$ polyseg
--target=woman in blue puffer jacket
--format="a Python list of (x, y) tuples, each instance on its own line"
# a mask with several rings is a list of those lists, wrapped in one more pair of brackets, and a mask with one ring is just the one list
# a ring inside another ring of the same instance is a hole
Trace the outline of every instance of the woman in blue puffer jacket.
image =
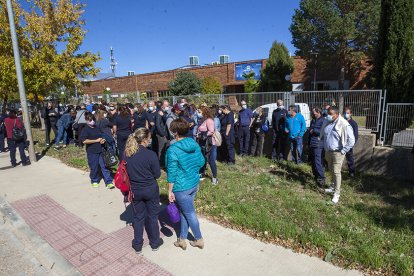
[(187, 246), (186, 241), (190, 227), (196, 241), (190, 241), (190, 245), (201, 249), (205, 246), (200, 229), (199, 223), (194, 206), (194, 199), (197, 192), (200, 180), (199, 173), (200, 169), (205, 163), (205, 159), (198, 144), (191, 138), (186, 138), (190, 126), (186, 120), (180, 118), (171, 122), (170, 130), (177, 142), (170, 146), (166, 155), (167, 173), (167, 177), (169, 189), (169, 201), (172, 202), (176, 201), (180, 211), (181, 219), (181, 227), (180, 236), (174, 245), (185, 250)]

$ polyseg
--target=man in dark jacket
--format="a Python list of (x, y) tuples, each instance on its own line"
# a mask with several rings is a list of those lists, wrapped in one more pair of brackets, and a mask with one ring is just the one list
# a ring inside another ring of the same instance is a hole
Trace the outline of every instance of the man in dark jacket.
[(169, 133), (167, 128), (166, 123), (168, 117), (167, 110), (165, 110), (163, 106), (160, 105), (158, 110), (155, 115), (155, 132), (157, 147), (157, 152), (158, 158), (160, 162), (161, 167), (165, 167), (165, 154), (167, 149), (168, 143), (168, 137)]
[(312, 171), (318, 184), (322, 187), (325, 185), (325, 176), (324, 167), (322, 162), (323, 158), (323, 143), (320, 143), (320, 131), (325, 120), (325, 119), (320, 108), (313, 108), (311, 114), (313, 118), (311, 122), (309, 134), (309, 139), (310, 157), (312, 165)]
[(273, 141), (273, 148), (272, 159), (276, 161), (277, 160), (287, 160), (288, 139), (288, 135), (284, 132), (286, 118), (288, 113), (283, 104), (283, 101), (279, 99), (277, 102), (277, 109), (274, 110), (272, 114), (272, 127), (274, 132)]
[[(355, 144), (357, 143), (358, 139), (358, 125), (356, 121), (352, 119), (352, 112), (351, 108), (347, 107), (344, 111), (344, 117), (348, 122), (351, 126), (353, 130), (355, 139)], [(346, 153), (346, 158), (349, 170), (351, 177), (355, 176), (355, 162), (353, 154), (353, 147), (351, 150)]]
[(44, 107), (43, 117), (45, 122), (46, 143), (46, 147), (50, 145), (50, 134), (51, 130), (53, 130), (56, 140), (57, 132), (57, 127), (56, 125), (59, 117), (59, 113), (57, 109), (53, 105), (53, 103), (49, 102), (48, 101), (47, 106)]

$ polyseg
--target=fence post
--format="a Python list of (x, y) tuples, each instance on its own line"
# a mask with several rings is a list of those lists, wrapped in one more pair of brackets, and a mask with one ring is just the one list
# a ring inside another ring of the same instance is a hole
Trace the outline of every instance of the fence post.
[(342, 92), (339, 96), (339, 113), (342, 114), (343, 114), (344, 110), (344, 97)]
[[(382, 92), (381, 94), (381, 98), (380, 102), (381, 102), (378, 115), (380, 116), (381, 115), (380, 113), (382, 109), (382, 116), (379, 121), (380, 140), (380, 145), (383, 146), (385, 141), (386, 126), (386, 122), (388, 111), (388, 106), (386, 103), (386, 97), (387, 91), (385, 88), (384, 93), (382, 98)], [(385, 125), (384, 127), (384, 123), (385, 121)]]

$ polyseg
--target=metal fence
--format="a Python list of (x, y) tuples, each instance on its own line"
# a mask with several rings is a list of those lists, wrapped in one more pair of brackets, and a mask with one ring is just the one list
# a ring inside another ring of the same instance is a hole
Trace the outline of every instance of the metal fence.
[(396, 147), (413, 147), (414, 143), (414, 103), (388, 103), (386, 106), (384, 120), (384, 128), (381, 139), (381, 144)]
[[(381, 115), (382, 107), (385, 100), (382, 90), (342, 90), (340, 91), (321, 91), (267, 92), (242, 93), (232, 94), (204, 94), (188, 95), (184, 96), (150, 97), (144, 93), (121, 93), (115, 97), (108, 98), (112, 101), (122, 102), (123, 98), (129, 98), (133, 96), (133, 102), (146, 102), (152, 100), (156, 101), (165, 99), (169, 100), (172, 104), (179, 102), (182, 98), (186, 98), (188, 102), (199, 105), (204, 103), (208, 105), (229, 105), (240, 104), (241, 100), (246, 100), (251, 108), (255, 108), (267, 104), (274, 103), (279, 99), (283, 100), (285, 106), (297, 103), (304, 103), (308, 104), (309, 108), (316, 107), (321, 107), (325, 104), (338, 106), (341, 112), (346, 107), (352, 108), (353, 116), (360, 128), (375, 132), (380, 131)], [(94, 101), (111, 97), (108, 95), (95, 96), (91, 99)]]
[(385, 95), (382, 90), (344, 90), (340, 91), (313, 91), (293, 92), (295, 103), (307, 103), (310, 108), (315, 107), (321, 107), (325, 104), (329, 104), (331, 106), (337, 106), (342, 114), (346, 107), (351, 107), (354, 120), (356, 120), (360, 128), (364, 128), (375, 132), (379, 132), (381, 125), (381, 108), (385, 101)]
[[(341, 114), (346, 106), (352, 108), (353, 117), (357, 122), (360, 128), (375, 132), (380, 131), (382, 105), (385, 100), (385, 96), (381, 90), (344, 90), (342, 91), (312, 91), (278, 92), (260, 92), (232, 94), (206, 95), (202, 94), (198, 95), (184, 96), (188, 101), (197, 104), (205, 103), (209, 105), (214, 104), (222, 105), (236, 102), (240, 104), (241, 100), (246, 100), (251, 108), (255, 108), (267, 104), (274, 103), (279, 99), (283, 100), (285, 106), (297, 103), (306, 103), (310, 108), (317, 107), (323, 107), (324, 103), (333, 106), (338, 106)], [(173, 100), (174, 103), (181, 99), (179, 97), (174, 97)]]

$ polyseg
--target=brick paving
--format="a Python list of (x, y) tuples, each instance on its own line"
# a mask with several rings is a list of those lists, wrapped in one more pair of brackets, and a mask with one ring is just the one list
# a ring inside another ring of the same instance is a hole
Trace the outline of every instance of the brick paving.
[[(171, 274), (155, 264), (149, 261), (142, 256), (137, 256), (131, 247), (131, 241), (133, 237), (133, 227), (127, 226), (109, 234), (104, 233), (69, 212), (47, 195), (43, 195), (16, 201), (11, 204), (27, 223), (57, 251), (77, 268), (83, 275), (171, 275)], [(144, 246), (148, 246), (148, 241), (145, 234)]]

